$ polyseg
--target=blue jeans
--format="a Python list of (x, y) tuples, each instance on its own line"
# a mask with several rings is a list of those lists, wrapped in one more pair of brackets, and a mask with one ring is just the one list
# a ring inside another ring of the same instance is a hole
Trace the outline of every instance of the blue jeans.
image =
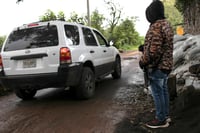
[(169, 114), (169, 96), (167, 84), (168, 75), (164, 73), (160, 70), (159, 69), (155, 69), (149, 72), (150, 84), (152, 91), (152, 93), (156, 110), (156, 118), (160, 121), (164, 121)]

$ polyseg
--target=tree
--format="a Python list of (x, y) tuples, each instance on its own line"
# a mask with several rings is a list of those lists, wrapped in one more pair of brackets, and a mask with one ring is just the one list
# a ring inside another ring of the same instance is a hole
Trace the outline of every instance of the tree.
[(117, 25), (114, 31), (113, 37), (116, 47), (120, 49), (125, 49), (129, 48), (128, 49), (134, 46), (139, 46), (137, 45), (143, 44), (143, 38), (140, 37), (138, 32), (137, 32), (135, 28), (135, 24), (136, 18), (130, 18), (132, 19), (127, 18), (126, 19), (122, 21), (122, 22), (118, 27)]
[[(114, 41), (117, 47), (121, 49), (129, 49), (135, 46), (142, 44), (144, 40), (144, 38), (139, 36), (139, 33), (136, 31), (135, 26), (136, 17), (130, 18), (132, 19), (127, 18), (124, 20), (121, 19), (122, 9), (122, 8), (111, 0), (108, 1), (104, 0), (106, 5), (108, 6), (108, 10), (111, 17), (110, 17), (107, 19), (105, 19), (104, 15), (99, 13), (97, 9), (93, 12), (92, 11), (91, 20), (91, 26), (97, 29), (102, 33), (104, 34), (106, 38), (110, 41), (110, 40)], [(64, 20), (65, 18), (65, 16), (63, 12), (58, 12), (60, 13), (56, 16), (51, 10), (47, 10), (47, 11), (44, 15), (40, 17), (40, 21), (46, 21), (58, 19)], [(87, 24), (87, 16), (79, 16), (77, 13), (73, 12), (72, 11), (70, 18), (66, 20), (70, 22), (75, 22), (85, 24)], [(107, 27), (103, 27), (104, 21), (107, 21), (108, 24)], [(24, 0), (18, 0), (18, 2), (19, 2)]]
[(79, 16), (77, 13), (73, 12), (72, 12), (69, 19), (66, 21), (79, 23), (86, 24), (87, 24), (87, 18), (82, 16)]
[(5, 40), (6, 36), (0, 36), (0, 47), (1, 47)]
[(165, 8), (165, 14), (166, 18), (170, 21), (173, 26), (175, 26), (183, 23), (183, 17), (182, 15), (177, 9), (174, 5), (175, 5), (175, 0), (163, 0), (163, 1)]
[(65, 16), (64, 12), (60, 11), (57, 16), (57, 19), (65, 21), (63, 20), (65, 20)]
[(57, 20), (61, 20), (65, 21), (65, 16), (64, 12), (60, 11), (57, 16), (56, 16), (54, 12), (49, 9), (48, 9), (46, 13), (44, 15), (40, 16), (39, 20), (42, 21), (46, 21), (55, 20), (59, 19)]
[[(99, 31), (103, 33), (104, 31), (104, 30), (103, 26), (102, 26), (105, 19), (103, 16), (103, 14), (99, 14), (99, 12), (96, 8), (96, 10), (92, 12), (91, 17), (91, 27), (98, 29)], [(77, 13), (73, 12), (72, 12), (70, 17), (67, 21), (71, 22), (75, 22), (84, 24), (88, 24), (87, 21), (87, 16), (79, 16)]]
[(40, 21), (45, 21), (56, 20), (57, 18), (53, 11), (52, 12), (49, 8), (46, 13), (44, 13), (46, 14), (40, 17)]
[(107, 20), (108, 22), (110, 35), (109, 40), (112, 40), (113, 36), (113, 32), (115, 27), (116, 27), (119, 22), (120, 18), (121, 18), (122, 8), (111, 0), (107, 1), (105, 0), (105, 4), (106, 3), (108, 7), (108, 11), (109, 11), (111, 18), (110, 16)]
[(184, 28), (186, 33), (197, 34), (199, 34), (200, 32), (200, 26), (199, 28), (200, 22), (200, 1), (198, 0), (176, 0), (176, 4), (175, 4), (178, 10), (183, 14), (184, 22)]
[(103, 15), (104, 14), (99, 14), (99, 11), (96, 9), (93, 13), (92, 11), (91, 20), (91, 26), (97, 29), (101, 32), (104, 33), (104, 29), (103, 26), (102, 26), (105, 19)]

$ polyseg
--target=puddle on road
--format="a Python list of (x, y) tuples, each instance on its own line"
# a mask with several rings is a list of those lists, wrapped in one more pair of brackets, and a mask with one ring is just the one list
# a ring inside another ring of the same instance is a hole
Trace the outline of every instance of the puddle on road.
[(134, 74), (130, 76), (128, 80), (128, 84), (132, 84), (137, 86), (138, 84), (140, 86), (144, 84), (144, 78), (143, 80), (144, 76), (143, 78), (143, 72), (140, 72), (142, 71), (138, 69), (137, 73), (136, 71), (137, 74)]
[(133, 60), (136, 60), (140, 57), (136, 56), (132, 56), (134, 57), (123, 57), (122, 60), (123, 60), (122, 63), (122, 67), (124, 67), (130, 65), (130, 63), (133, 63)]
[[(126, 67), (124, 70), (125, 75), (130, 73), (132, 74), (128, 76), (127, 81), (127, 85), (120, 88), (119, 88), (114, 97), (114, 101), (118, 104), (127, 106), (132, 105), (137, 103), (141, 103), (142, 106), (144, 99), (146, 99), (147, 96), (145, 92), (144, 94), (144, 74), (142, 70), (142, 69), (139, 68), (138, 63), (137, 61), (133, 61), (134, 59), (138, 59), (139, 57), (139, 55), (135, 55), (137, 56), (124, 57), (123, 59), (124, 59), (122, 63), (122, 67)], [(128, 67), (126, 66), (134, 66), (134, 70), (131, 68), (133, 67)], [(133, 71), (134, 71), (135, 72), (130, 72)]]
[(122, 63), (122, 67), (125, 67), (129, 65), (132, 61), (130, 60), (124, 60)]
[(140, 57), (138, 56), (130, 56), (128, 57), (123, 57), (123, 60), (127, 60), (138, 59)]

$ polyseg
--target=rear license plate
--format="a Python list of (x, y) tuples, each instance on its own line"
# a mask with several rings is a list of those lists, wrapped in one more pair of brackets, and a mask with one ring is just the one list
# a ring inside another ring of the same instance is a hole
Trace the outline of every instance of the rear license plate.
[(27, 60), (23, 60), (23, 68), (32, 68), (36, 67), (36, 59), (25, 59)]

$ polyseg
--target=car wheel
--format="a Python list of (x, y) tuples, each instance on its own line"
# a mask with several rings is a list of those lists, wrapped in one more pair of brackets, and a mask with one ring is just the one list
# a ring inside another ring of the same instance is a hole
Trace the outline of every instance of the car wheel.
[(32, 89), (28, 89), (16, 88), (15, 90), (15, 94), (20, 98), (24, 100), (28, 100), (32, 99), (35, 95), (37, 91), (37, 90)]
[(114, 71), (112, 74), (113, 79), (117, 79), (121, 78), (121, 59), (118, 57), (117, 57), (115, 62)]
[(80, 82), (77, 88), (76, 89), (76, 93), (78, 98), (81, 99), (88, 99), (94, 96), (95, 90), (95, 77), (93, 71), (88, 67), (84, 67), (83, 70), (81, 77)]

